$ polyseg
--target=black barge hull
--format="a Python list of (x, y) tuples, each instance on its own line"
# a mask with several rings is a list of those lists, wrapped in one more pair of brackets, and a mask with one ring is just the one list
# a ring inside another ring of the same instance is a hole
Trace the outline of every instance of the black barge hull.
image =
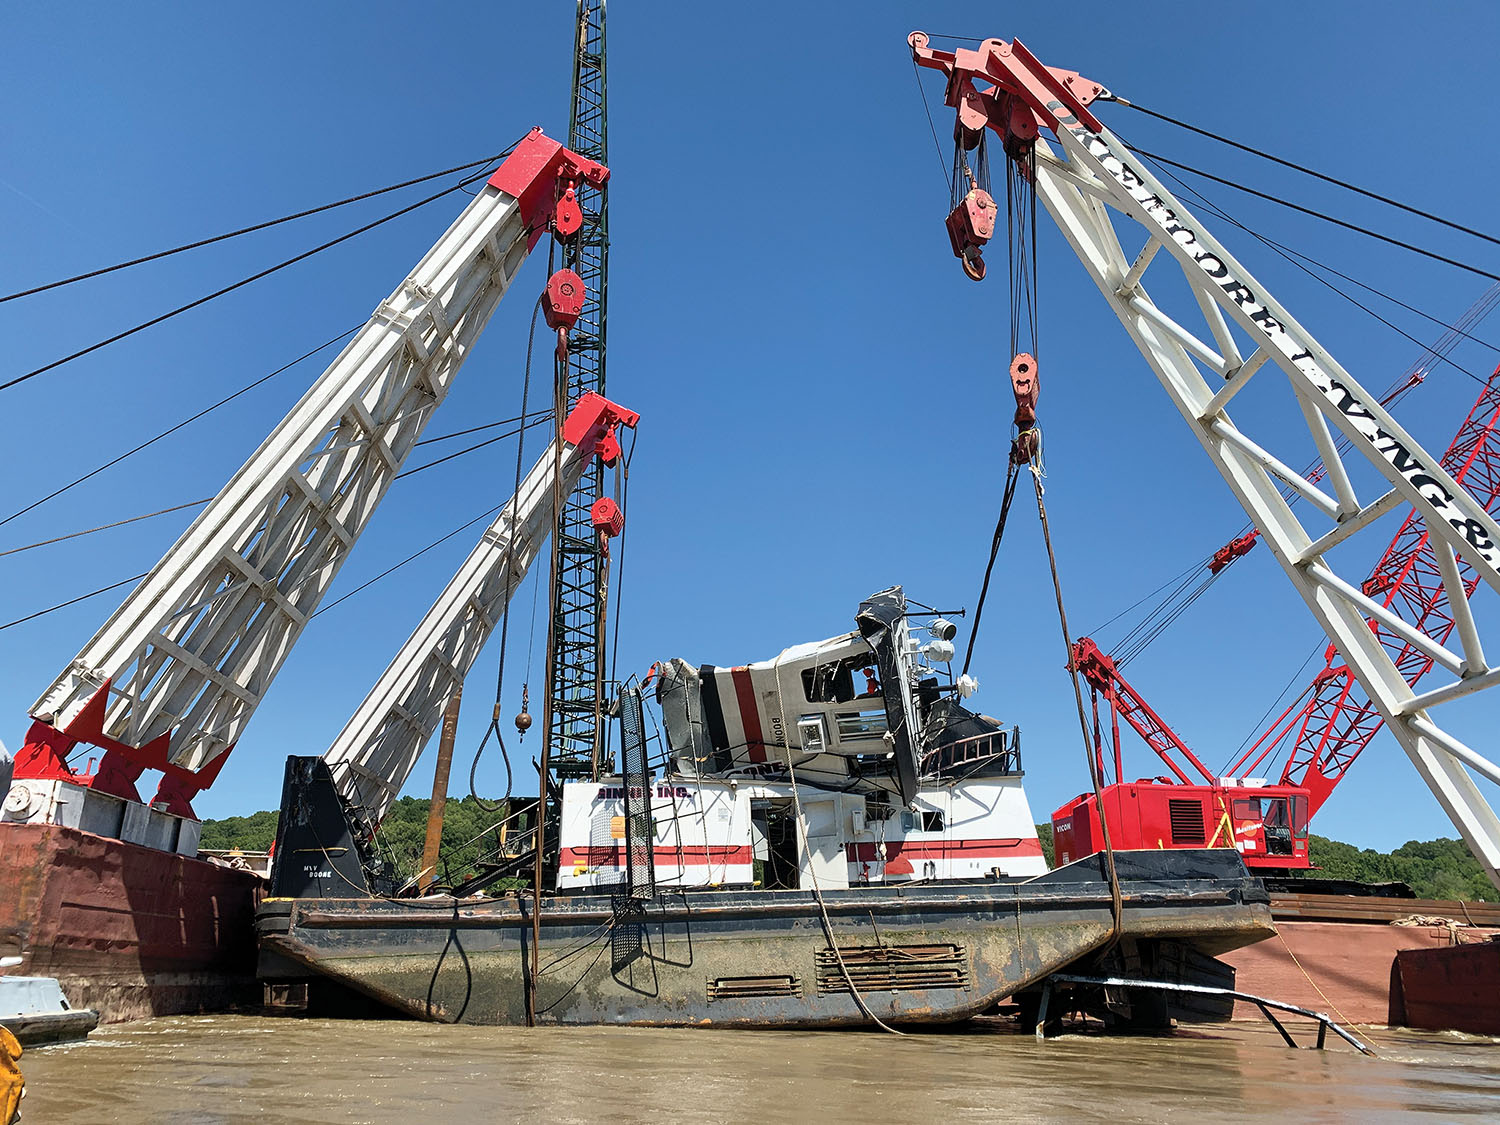
[[(869, 1010), (885, 1022), (940, 1024), (964, 1020), (1070, 966), (1086, 965), (1113, 939), (1110, 890), (1097, 855), (1030, 881), (863, 887), (824, 891), (822, 909), (812, 893), (786, 890), (709, 890), (670, 894), (638, 906), (604, 895), (558, 895), (542, 899), (536, 1022), (547, 1024), (758, 1027), (840, 1027), (869, 1023), (845, 983), (848, 972)], [(440, 1022), (523, 1024), (531, 956), (530, 896), (468, 900), (269, 899), (257, 915), (263, 979), (269, 982), (327, 978), (409, 1016)], [(1232, 850), (1117, 853), (1124, 903), (1123, 936), (1142, 948), (1166, 942), (1212, 957), (1274, 935), (1267, 894)], [(826, 938), (823, 910), (839, 951)]]

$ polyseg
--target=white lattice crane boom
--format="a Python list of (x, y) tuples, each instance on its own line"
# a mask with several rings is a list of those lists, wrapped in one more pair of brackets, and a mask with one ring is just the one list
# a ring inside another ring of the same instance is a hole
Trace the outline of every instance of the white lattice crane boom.
[[(969, 148), (989, 128), (1003, 139), (1007, 154), (1032, 168), (1036, 193), (1294, 585), (1491, 878), (1500, 887), (1500, 822), (1467, 770), (1500, 783), (1500, 768), (1441, 725), (1432, 712), (1441, 705), (1500, 686), (1500, 670), (1490, 668), (1456, 558), (1463, 558), (1491, 591), (1500, 590), (1500, 528), (1486, 511), (1329, 354), (1092, 113), (1088, 106), (1109, 91), (1073, 72), (1045, 67), (1020, 43), (986, 39), (976, 50), (931, 51), (924, 34), (909, 37), (915, 61), (947, 75), (947, 103), (958, 111), (958, 135)], [(1360, 589), (1362, 575), (1344, 577), (1329, 553), (1340, 544), (1372, 539), (1366, 560), (1385, 546), (1374, 523), (1405, 502), (1426, 524), (1455, 619), (1456, 651), (1426, 636)], [(1159, 307), (1141, 283), (1149, 268), (1168, 260), (1175, 262), (1195, 301), (1203, 327), (1191, 330)], [(1237, 424), (1228, 405), (1252, 380), (1283, 375), (1297, 406), (1273, 421), (1259, 408), (1253, 424)], [(1371, 619), (1432, 658), (1447, 682), (1417, 694), (1368, 625)], [(1308, 435), (1326, 467), (1326, 491), (1269, 451), (1295, 433)], [(1385, 483), (1380, 495), (1361, 499), (1352, 478), (1372, 469)], [(1304, 520), (1280, 494), (1283, 484), (1303, 498)], [(1127, 256), (1121, 235), (1130, 232), (1143, 246)], [(1347, 453), (1336, 447), (1330, 423), (1350, 439)], [(1057, 147), (1040, 138), (1041, 127), (1054, 133)]]
[(461, 214), (163, 558), (31, 708), (34, 722), (18, 762), (17, 776), (72, 776), (65, 757), (79, 741), (107, 749), (93, 785), (129, 798), (144, 768), (164, 771), (163, 789), (176, 804), (213, 780), (435, 410), (532, 247), (549, 227), (561, 236), (577, 231), (574, 189), (581, 180), (602, 184), (609, 172), (534, 130), (520, 142)]
[[(569, 497), (597, 455), (608, 465), (619, 457), (616, 426), (635, 426), (638, 416), (593, 393), (585, 394), (571, 412), (561, 434), (560, 490), (555, 490), (559, 463), (555, 438), (492, 523), (323, 757), (342, 796), (359, 807), (372, 823), (378, 823), (400, 791), (456, 689), (460, 687), (509, 600), (552, 530), (556, 494)], [(601, 499), (594, 504), (594, 528), (610, 533), (618, 516), (612, 501)]]

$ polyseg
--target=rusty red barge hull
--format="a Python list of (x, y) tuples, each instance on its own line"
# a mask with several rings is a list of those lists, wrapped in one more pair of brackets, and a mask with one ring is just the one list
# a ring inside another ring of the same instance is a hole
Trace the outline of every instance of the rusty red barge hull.
[(198, 1011), (218, 1011), (259, 1001), (260, 990), (255, 978), (254, 918), (263, 883), (255, 874), (62, 826), (0, 823), (0, 949), (19, 950), (24, 962), (10, 971), (20, 975), (57, 977), (74, 1007), (97, 1009), (105, 1022)]
[(1435, 1030), (1452, 1030), (1500, 1037), (1500, 941), (1492, 940), (1432, 949), (1400, 951), (1392, 982), (1392, 1009), (1399, 1012), (1404, 1026)]
[[(1418, 1015), (1412, 1015), (1410, 999), (1403, 1008), (1397, 973), (1398, 957), (1404, 968), (1409, 956), (1469, 947), (1459, 942), (1481, 942), (1500, 931), (1500, 907), (1495, 904), (1323, 894), (1271, 894), (1271, 911), (1278, 935), (1222, 956), (1236, 969), (1236, 988), (1304, 1006), (1350, 1023), (1469, 1030), (1454, 1023), (1434, 1022), (1418, 1002)], [(1234, 1019), (1261, 1019), (1255, 1006), (1237, 1002)], [(1500, 1017), (1500, 990), (1487, 998), (1496, 1019)], [(1395, 925), (1396, 921), (1415, 917), (1434, 920), (1431, 924)], [(1460, 928), (1438, 923), (1437, 918), (1468, 923)], [(1500, 966), (1500, 946), (1490, 945)]]

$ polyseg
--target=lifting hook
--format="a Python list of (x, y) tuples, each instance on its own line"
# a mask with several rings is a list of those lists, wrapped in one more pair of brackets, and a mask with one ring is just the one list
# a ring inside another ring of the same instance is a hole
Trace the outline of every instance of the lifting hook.
[(1036, 427), (1036, 409), (1039, 393), (1039, 373), (1034, 355), (1022, 352), (1014, 357), (1010, 366), (1012, 387), (1017, 406), (1013, 421), (1018, 433), (1012, 442), (1011, 459), (1013, 464), (1020, 465), (1032, 462), (1039, 451), (1039, 431)]

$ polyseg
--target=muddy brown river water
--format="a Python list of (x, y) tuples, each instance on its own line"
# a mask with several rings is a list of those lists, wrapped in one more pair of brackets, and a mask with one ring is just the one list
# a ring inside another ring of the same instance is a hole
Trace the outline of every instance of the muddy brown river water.
[(1500, 1042), (1467, 1037), (1388, 1032), (1368, 1034), (1381, 1057), (1368, 1059), (1341, 1044), (1325, 1052), (1288, 1050), (1261, 1025), (1182, 1032), (1169, 1039), (1066, 1036), (1041, 1044), (1025, 1034), (996, 1030), (894, 1037), (876, 1033), (737, 1032), (600, 1028), (538, 1029), (446, 1027), (409, 1023), (219, 1016), (166, 1018), (101, 1028), (86, 1044), (29, 1051), (22, 1062), (28, 1085), (22, 1123), (328, 1123), (540, 1120), (545, 1122), (812, 1121), (821, 1125), (1051, 1119), (1204, 1123), (1259, 1118), (1290, 1122), (1500, 1117)]

